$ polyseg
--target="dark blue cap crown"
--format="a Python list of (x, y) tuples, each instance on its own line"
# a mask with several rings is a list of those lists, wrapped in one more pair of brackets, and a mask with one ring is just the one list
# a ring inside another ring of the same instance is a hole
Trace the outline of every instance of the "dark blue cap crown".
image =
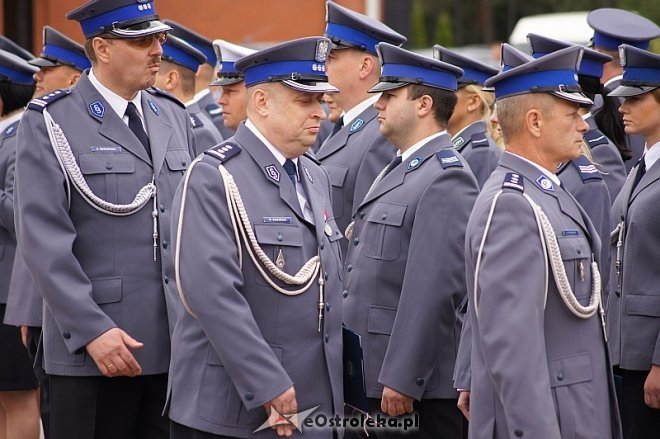
[(450, 50), (440, 45), (433, 46), (434, 54), (435, 59), (448, 63), (461, 68), (464, 72), (463, 76), (458, 79), (459, 85), (478, 84), (483, 85), (486, 79), (499, 73), (498, 69), (467, 57)]
[(39, 57), (29, 61), (29, 63), (38, 67), (52, 67), (62, 65), (67, 65), (81, 71), (91, 67), (91, 63), (85, 54), (83, 46), (51, 27), (45, 26), (43, 29), (43, 48)]
[(339, 5), (329, 0), (327, 4), (326, 25), (325, 36), (329, 38), (336, 47), (347, 47), (356, 48), (377, 55), (376, 46), (378, 43), (383, 42), (399, 46), (406, 42), (406, 38), (381, 22), (369, 17)]
[(485, 86), (494, 88), (496, 100), (517, 95), (542, 92), (550, 93), (560, 98), (583, 105), (590, 105), (594, 103), (582, 94), (578, 81), (577, 73), (583, 51), (582, 47), (574, 46), (554, 52), (541, 58), (530, 61), (502, 72), (486, 81)]
[(622, 44), (628, 44), (643, 49), (648, 49), (650, 41), (660, 36), (660, 29), (657, 24), (646, 18), (630, 11), (612, 8), (601, 8), (590, 12), (587, 17), (587, 21), (590, 27), (594, 30), (593, 41), (593, 45), (602, 49), (615, 51)]
[(414, 53), (396, 46), (386, 43), (379, 43), (377, 47), (382, 67), (380, 81), (368, 92), (379, 92), (397, 88), (411, 84), (422, 85), (452, 91), (456, 91), (459, 79), (465, 72), (460, 68), (448, 63)]
[[(604, 65), (612, 60), (611, 56), (596, 51), (585, 47), (578, 74), (599, 78), (601, 78), (603, 73)], [(536, 34), (530, 33), (527, 38), (534, 59), (539, 58), (548, 54), (574, 45), (570, 43), (554, 39)]]
[(528, 62), (533, 60), (534, 58), (528, 54), (507, 43), (503, 43), (501, 47), (501, 66), (502, 72), (505, 72)]
[(217, 58), (214, 50), (212, 41), (209, 39), (190, 29), (183, 25), (168, 19), (163, 22), (172, 28), (170, 34), (182, 39), (199, 51), (203, 53), (206, 58), (205, 62), (214, 67), (217, 63)]
[(282, 43), (246, 56), (236, 61), (235, 67), (244, 74), (246, 87), (267, 82), (281, 82), (285, 85), (300, 91), (317, 92), (334, 92), (338, 90), (328, 84), (325, 69), (325, 64), (330, 48), (330, 41), (323, 37), (308, 37)]
[(183, 40), (172, 35), (169, 35), (167, 41), (162, 45), (163, 51), (162, 59), (183, 66), (196, 73), (200, 65), (206, 61), (204, 54)]
[(92, 0), (65, 15), (67, 19), (79, 21), (86, 39), (106, 33), (111, 33), (117, 37), (128, 38), (135, 38), (160, 32), (169, 31), (170, 28), (159, 21), (153, 0)]
[(13, 54), (25, 60), (30, 60), (34, 58), (34, 55), (4, 35), (0, 35), (0, 49)]
[(31, 85), (34, 83), (33, 74), (39, 70), (36, 67), (32, 66), (24, 59), (12, 53), (0, 49), (0, 80), (21, 85)]
[(620, 60), (623, 67), (623, 76), (620, 82), (621, 85), (609, 94), (611, 96), (634, 96), (648, 92), (660, 87), (660, 55), (649, 51), (643, 50), (631, 45), (621, 45), (619, 49)]

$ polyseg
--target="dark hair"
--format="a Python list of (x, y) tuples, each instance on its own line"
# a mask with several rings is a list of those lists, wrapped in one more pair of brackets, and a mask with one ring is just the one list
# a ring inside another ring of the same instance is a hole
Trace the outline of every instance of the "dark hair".
[(603, 105), (594, 114), (594, 118), (598, 127), (616, 146), (623, 160), (626, 161), (632, 158), (632, 152), (627, 144), (625, 131), (622, 118), (618, 110), (621, 103), (617, 97), (610, 97), (602, 95)]
[(458, 99), (455, 92), (427, 86), (415, 84), (412, 84), (408, 89), (408, 98), (412, 100), (417, 99), (425, 95), (430, 96), (433, 102), (434, 116), (441, 128), (446, 128), (451, 117)]
[(5, 81), (0, 81), (0, 99), (2, 102), (2, 117), (13, 112), (18, 109), (25, 107), (32, 97), (35, 90), (35, 85), (28, 85), (16, 84)]

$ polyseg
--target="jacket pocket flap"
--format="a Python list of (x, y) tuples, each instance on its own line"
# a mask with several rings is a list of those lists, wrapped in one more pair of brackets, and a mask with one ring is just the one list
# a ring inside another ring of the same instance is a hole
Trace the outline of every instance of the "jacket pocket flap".
[(592, 370), (590, 358), (588, 353), (582, 353), (574, 356), (557, 359), (549, 362), (549, 370), (551, 387), (565, 386), (583, 382), (591, 381), (592, 377)]
[(333, 242), (342, 238), (343, 236), (342, 232), (339, 229), (334, 219), (331, 219), (327, 221), (327, 225), (329, 226), (332, 231), (331, 235), (327, 237), (329, 241)]
[(392, 330), (397, 310), (393, 308), (378, 306), (371, 306), (369, 311), (368, 320), (368, 332), (371, 333), (391, 335)]
[(287, 246), (293, 246), (298, 247), (302, 246), (302, 237), (300, 229), (295, 226), (288, 226), (280, 224), (276, 224), (272, 225), (255, 225), (254, 229), (257, 240), (260, 244)]
[(79, 155), (79, 164), (81, 172), (86, 175), (113, 173), (135, 173), (135, 168), (134, 159), (129, 153), (85, 153)]
[(377, 202), (374, 206), (368, 216), (367, 220), (370, 222), (395, 226), (401, 226), (403, 222), (404, 216), (408, 205), (406, 205)]
[(99, 278), (91, 280), (92, 286), (92, 299), (98, 304), (106, 304), (118, 302), (122, 299), (122, 281), (121, 277), (112, 277), (110, 278)]
[(332, 186), (341, 187), (343, 186), (348, 171), (348, 167), (339, 165), (329, 164), (324, 164), (324, 168), (325, 168), (329, 176), (330, 181)]
[(637, 315), (653, 317), (660, 317), (660, 296), (656, 295), (630, 294), (626, 296), (625, 303), (625, 310), (628, 315)]
[(567, 238), (557, 237), (558, 242), (561, 254), (563, 260), (569, 260), (590, 258), (590, 253), (589, 246), (585, 239), (583, 239), (572, 237)]
[(181, 149), (176, 150), (170, 150), (166, 152), (165, 158), (168, 168), (172, 171), (183, 171), (187, 169), (190, 162), (191, 161), (187, 150)]

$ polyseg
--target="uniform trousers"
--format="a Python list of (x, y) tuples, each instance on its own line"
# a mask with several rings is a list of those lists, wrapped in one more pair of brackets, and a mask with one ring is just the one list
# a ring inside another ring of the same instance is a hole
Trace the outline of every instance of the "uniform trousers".
[(96, 376), (92, 377), (66, 376), (50, 375), (51, 417), (50, 427), (52, 439), (165, 439), (169, 437), (169, 421), (161, 415), (166, 401), (167, 381), (167, 374), (145, 376), (108, 378)]
[(33, 327), (28, 327), (27, 346), (27, 351), (34, 368), (34, 373), (39, 383), (40, 407), (40, 413), (45, 439), (50, 439), (50, 408), (49, 391), (50, 393), (49, 377), (45, 372), (42, 366), (42, 360), (39, 352), (39, 344), (41, 340), (42, 331), (42, 327)]
[(653, 409), (648, 407), (644, 401), (644, 384), (648, 375), (648, 371), (637, 371), (615, 368), (614, 373), (621, 377), (621, 398), (620, 405), (623, 434), (624, 439), (657, 439), (660, 435), (660, 409)]

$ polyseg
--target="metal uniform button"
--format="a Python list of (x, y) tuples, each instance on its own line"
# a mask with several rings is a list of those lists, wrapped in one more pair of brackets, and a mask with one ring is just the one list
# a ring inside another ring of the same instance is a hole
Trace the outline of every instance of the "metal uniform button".
[(113, 167), (114, 166), (110, 163), (106, 163), (105, 167), (107, 170), (111, 170)]
[(356, 247), (359, 243), (359, 238), (355, 237), (357, 238), (354, 238), (353, 242)]
[(168, 241), (167, 240), (163, 240), (162, 243), (164, 249), (167, 249), (168, 245)]
[(249, 401), (253, 400), (254, 396), (253, 393), (249, 392), (247, 392), (246, 394), (245, 392), (245, 396), (244, 394), (246, 400)]
[(181, 164), (182, 166), (186, 166), (187, 165), (187, 161), (183, 160), (182, 160)]
[(365, 216), (367, 214), (363, 211), (362, 210), (359, 214), (359, 215), (362, 220)]
[(581, 252), (581, 249), (578, 248), (577, 250), (577, 254), (581, 254), (582, 250)]
[(557, 375), (557, 379), (558, 381), (562, 381), (564, 380), (564, 376), (563, 372), (559, 372)]
[(382, 214), (381, 217), (382, 220), (385, 220), (387, 218), (387, 214)]
[(164, 278), (164, 283), (167, 284), (169, 283), (169, 279), (166, 275)]
[(515, 436), (518, 437), (523, 437), (524, 434), (522, 430), (518, 429), (515, 429), (514, 432)]
[(63, 331), (63, 335), (62, 333), (64, 339), (68, 339), (67, 340), (71, 338), (71, 334), (70, 333), (65, 331), (64, 333)]
[(329, 337), (328, 333), (325, 333), (325, 334), (324, 338), (326, 343), (330, 342), (329, 341)]
[(277, 238), (277, 240), (281, 242), (282, 240), (283, 242), (283, 238), (282, 234), (278, 233)]
[(344, 289), (342, 293), (343, 298), (346, 298), (348, 295), (348, 290)]
[(329, 275), (326, 273), (324, 273), (324, 280), (328, 281), (327, 280), (329, 279)]
[(329, 303), (326, 303), (325, 308), (327, 313), (328, 312), (329, 312), (331, 307)]
[(352, 268), (352, 264), (348, 264), (346, 268), (347, 271), (350, 272), (351, 272), (353, 267)]
[(615, 289), (615, 293), (617, 297), (620, 297), (621, 296), (621, 292), (617, 289)]
[(163, 213), (165, 212), (165, 206), (162, 204), (160, 204), (159, 209), (160, 207), (160, 212)]
[(420, 386), (424, 384), (424, 379), (420, 377), (416, 379), (416, 383), (419, 387)]
[(324, 243), (322, 243), (324, 242), (320, 243), (319, 247), (322, 251), (324, 248)]

